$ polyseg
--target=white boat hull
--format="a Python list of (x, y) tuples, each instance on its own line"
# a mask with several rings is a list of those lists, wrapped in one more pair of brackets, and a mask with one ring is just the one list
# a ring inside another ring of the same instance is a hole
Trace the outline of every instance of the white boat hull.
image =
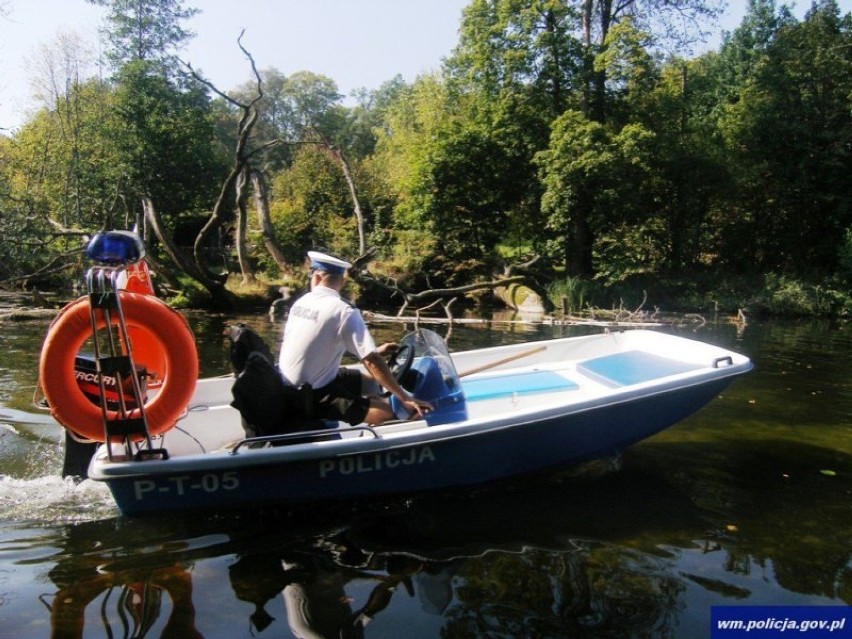
[(109, 484), (121, 511), (131, 514), (172, 509), (270, 507), (310, 501), (343, 500), (469, 485), (567, 465), (617, 452), (684, 419), (710, 401), (736, 377), (752, 369), (748, 357), (709, 344), (652, 331), (638, 330), (475, 350), (451, 354), (464, 391), (464, 419), (442, 424), (439, 419), (399, 422), (374, 428), (340, 426), (315, 437), (287, 436), (276, 446), (261, 447), (246, 441), (239, 413), (230, 406), (232, 377), (199, 380), (186, 417), (158, 439), (156, 446), (168, 450), (168, 459), (110, 459), (103, 445), (90, 464), (89, 477)]

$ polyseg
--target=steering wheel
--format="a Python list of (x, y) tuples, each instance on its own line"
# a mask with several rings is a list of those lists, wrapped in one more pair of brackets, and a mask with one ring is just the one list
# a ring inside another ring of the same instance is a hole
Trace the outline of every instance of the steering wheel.
[(409, 344), (403, 344), (388, 359), (388, 366), (396, 381), (401, 384), (406, 375), (411, 368), (414, 358), (415, 351), (413, 345)]

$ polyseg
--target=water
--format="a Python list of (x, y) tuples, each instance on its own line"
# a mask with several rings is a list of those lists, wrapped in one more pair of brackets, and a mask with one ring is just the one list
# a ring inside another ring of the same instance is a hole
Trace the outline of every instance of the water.
[[(757, 367), (697, 415), (613, 459), (598, 461), (573, 470), (480, 488), (410, 499), (277, 512), (133, 518), (120, 517), (106, 489), (91, 482), (67, 483), (57, 477), (62, 458), (57, 429), (31, 408), (39, 348), (46, 322), (3, 323), (0, 405), (0, 637), (302, 637), (311, 629), (317, 636), (386, 638), (477, 637), (709, 637), (711, 605), (847, 605), (852, 603), (852, 379), (852, 325), (827, 323), (752, 323), (744, 328), (724, 323), (675, 329), (748, 354)], [(192, 313), (205, 376), (229, 372), (223, 330), (234, 319), (247, 321), (275, 345), (279, 330), (263, 316), (235, 318)], [(590, 332), (598, 329), (509, 324), (455, 327), (449, 344), (455, 350)], [(399, 339), (402, 327), (380, 324), (375, 330), (379, 341)]]

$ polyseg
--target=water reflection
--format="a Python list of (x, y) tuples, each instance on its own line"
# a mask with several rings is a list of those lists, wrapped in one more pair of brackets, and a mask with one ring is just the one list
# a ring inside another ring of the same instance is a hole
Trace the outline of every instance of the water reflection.
[(102, 627), (95, 632), (103, 632), (106, 636), (133, 637), (145, 637), (165, 617), (161, 636), (178, 637), (190, 639), (204, 636), (196, 629), (191, 566), (176, 565), (137, 572), (95, 574), (75, 583), (63, 583), (61, 574), (50, 573), (50, 578), (60, 588), (51, 601), (45, 600), (51, 615), (51, 626), (54, 637), (81, 637), (93, 631), (86, 628), (87, 609), (98, 608)]
[(749, 446), (730, 444), (702, 445), (700, 453), (686, 445), (673, 442), (646, 447), (646, 463), (671, 470), (666, 476), (681, 489), (688, 491), (694, 503), (712, 512), (718, 524), (716, 538), (725, 556), (724, 571), (749, 594), (778, 597), (762, 584), (778, 585), (787, 592), (847, 602), (852, 602), (852, 565), (849, 542), (852, 531), (852, 512), (849, 507), (852, 488), (848, 481), (852, 458), (836, 450), (797, 442), (764, 439), (755, 441)]
[[(115, 518), (57, 527), (39, 539), (11, 539), (0, 545), (0, 555), (27, 547), (15, 570), (25, 566), (34, 582), (49, 579), (55, 588), (40, 597), (48, 608), (53, 636), (169, 636), (192, 637), (283, 636), (312, 637), (375, 637), (426, 636), (646, 637), (707, 636), (710, 604), (778, 602), (779, 597), (794, 603), (852, 603), (849, 545), (848, 484), (812, 469), (813, 462), (791, 463), (790, 451), (780, 447), (736, 455), (724, 446), (701, 446), (701, 454), (723, 461), (715, 473), (694, 462), (695, 451), (680, 443), (665, 443), (567, 473), (537, 477), (476, 490), (418, 497), (411, 501), (249, 514), (213, 514), (197, 518)], [(810, 450), (803, 458), (846, 463), (830, 451)], [(824, 495), (807, 515), (798, 507), (814, 494)], [(834, 530), (820, 530), (823, 522), (833, 522)]]
[[(109, 635), (114, 636), (241, 636), (235, 629), (246, 628), (246, 636), (280, 636), (285, 626), (297, 637), (395, 637), (407, 622), (417, 627), (411, 636), (446, 636), (627, 637), (684, 636), (673, 631), (688, 622), (683, 615), (697, 596), (735, 602), (754, 594), (735, 577), (742, 567), (764, 559), (750, 554), (747, 521), (736, 536), (727, 533), (717, 513), (699, 507), (672, 484), (633, 465), (618, 469), (597, 463), (577, 473), (541, 477), (478, 491), (420, 498), (404, 503), (257, 515), (213, 515), (194, 521), (111, 519), (63, 527), (59, 552), (31, 563), (43, 566), (56, 591), (46, 598), (55, 636)], [(822, 572), (837, 574), (838, 561), (828, 561)]]

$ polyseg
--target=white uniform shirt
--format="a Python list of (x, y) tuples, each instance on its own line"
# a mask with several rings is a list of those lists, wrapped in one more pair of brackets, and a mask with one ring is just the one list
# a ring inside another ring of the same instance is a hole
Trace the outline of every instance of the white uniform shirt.
[(359, 311), (342, 299), (337, 291), (328, 287), (319, 285), (296, 301), (291, 308), (284, 330), (284, 336), (279, 358), (279, 368), (286, 381), (295, 387), (307, 383), (316, 388), (321, 388), (331, 382), (337, 375), (344, 353), (348, 351), (361, 360), (376, 349), (375, 343), (367, 328)]

